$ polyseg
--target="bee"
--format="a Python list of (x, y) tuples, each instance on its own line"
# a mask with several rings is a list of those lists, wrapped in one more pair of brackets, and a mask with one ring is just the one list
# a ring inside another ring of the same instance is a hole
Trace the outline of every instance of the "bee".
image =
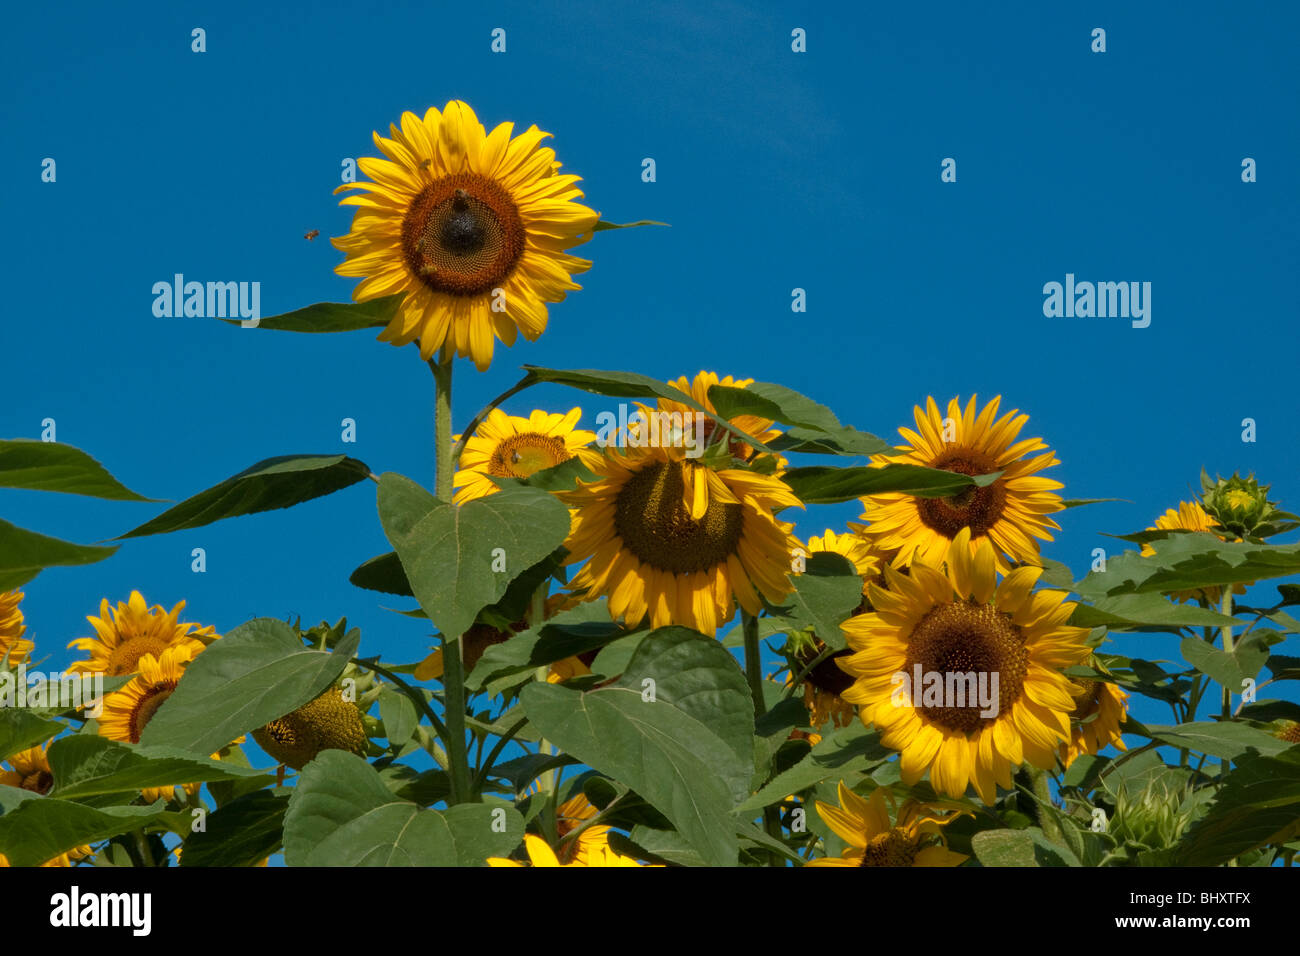
[(318, 237), (320, 233), (318, 229), (313, 229), (304, 234), (304, 238), (309, 241), (311, 241)]

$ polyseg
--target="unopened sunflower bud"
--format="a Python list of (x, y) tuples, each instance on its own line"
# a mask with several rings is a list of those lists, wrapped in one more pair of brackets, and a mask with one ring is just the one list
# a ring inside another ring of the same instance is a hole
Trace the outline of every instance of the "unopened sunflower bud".
[(361, 756), (367, 752), (368, 735), (361, 713), (355, 705), (344, 700), (338, 688), (332, 687), (309, 703), (253, 732), (254, 739), (272, 758), (293, 769), (300, 770), (322, 751), (332, 749), (345, 750)]
[(1235, 473), (1228, 479), (1217, 477), (1212, 481), (1202, 473), (1202, 507), (1225, 530), (1240, 538), (1262, 538), (1288, 529), (1284, 522), (1295, 517), (1276, 508), (1276, 503), (1268, 500), (1267, 494), (1271, 486), (1259, 484), (1252, 474), (1244, 479)]

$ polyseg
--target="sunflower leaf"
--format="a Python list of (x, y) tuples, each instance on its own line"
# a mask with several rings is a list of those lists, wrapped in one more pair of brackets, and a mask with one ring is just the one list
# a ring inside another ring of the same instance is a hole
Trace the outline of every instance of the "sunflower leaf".
[(204, 830), (194, 832), (185, 839), (180, 863), (182, 867), (214, 866), (219, 867), (241, 867), (254, 866), (279, 850), (282, 844), (284, 818), (289, 798), (289, 793), (277, 793), (270, 790), (258, 790), (231, 801), (207, 816)]
[(141, 747), (92, 734), (82, 734), (64, 736), (50, 745), (48, 756), (55, 782), (49, 796), (68, 799), (141, 790), (147, 788), (259, 776), (263, 771), (200, 757), (172, 748)]
[(0, 519), (0, 591), (6, 591), (21, 586), (35, 577), (45, 568), (55, 566), (70, 566), (91, 564), (106, 559), (118, 550), (118, 546), (79, 545), (23, 529)]
[(38, 795), (30, 791), (0, 784), (0, 853), (7, 857), (12, 867), (37, 866), (77, 847), (96, 842), (136, 829), (161, 817), (166, 813), (164, 802), (160, 800), (149, 806), (109, 806), (98, 808), (76, 802)]
[(670, 227), (670, 224), (662, 222), (649, 220), (643, 220), (626, 223), (615, 223), (603, 220), (599, 220), (592, 228), (593, 233), (601, 231), (648, 226), (659, 226)]
[(352, 753), (326, 750), (305, 767), (290, 798), (284, 821), (285, 861), (291, 866), (483, 866), (491, 856), (506, 856), (522, 841), (524, 829), (523, 817), (511, 807), (468, 803), (439, 812), (397, 799), (374, 768)]
[(1185, 637), (1180, 644), (1183, 657), (1198, 670), (1235, 694), (1241, 694), (1248, 680), (1254, 680), (1269, 658), (1269, 642), (1266, 634), (1259, 631), (1245, 635), (1236, 645), (1231, 654), (1219, 649), (1198, 637)]
[(889, 492), (925, 497), (944, 497), (954, 495), (968, 488), (988, 486), (1000, 476), (1000, 472), (977, 476), (972, 476), (910, 464), (890, 464), (880, 468), (861, 466), (841, 468), (826, 466), (799, 467), (787, 470), (781, 477), (801, 500), (809, 504), (830, 504), (848, 501), (861, 496)]
[(473, 624), (480, 610), (504, 598), (511, 580), (550, 556), (566, 539), (570, 525), (568, 508), (554, 496), (535, 489), (515, 488), (455, 506), (440, 500), (406, 477), (388, 472), (380, 478), (378, 497), (379, 516), (386, 535), (400, 558), (413, 591), (423, 610), (444, 635), (459, 637)]
[(1244, 584), (1300, 572), (1300, 544), (1264, 545), (1245, 542), (1226, 542), (1208, 532), (1144, 531), (1140, 536), (1155, 552), (1145, 557), (1138, 551), (1126, 551), (1107, 560), (1106, 570), (1092, 572), (1074, 586), (1078, 594), (1090, 599), (1127, 594), (1163, 593), (1240, 583)]
[(240, 625), (212, 644), (187, 665), (179, 685), (149, 721), (140, 738), (145, 746), (169, 746), (205, 755), (313, 700), (336, 680), (356, 652), (361, 634), (355, 628), (339, 642), (332, 653), (307, 648), (296, 630), (285, 622), (261, 617)]
[(816, 552), (808, 557), (804, 572), (794, 577), (795, 589), (788, 604), (775, 609), (759, 619), (759, 637), (811, 630), (827, 645), (834, 650), (843, 650), (847, 646), (839, 626), (862, 601), (862, 579), (844, 556), (833, 552)]
[[(46, 719), (26, 709), (4, 703), (4, 695), (0, 692), (0, 759), (5, 759), (11, 755), (30, 748), (47, 740), (67, 729), (67, 725), (61, 722)], [(5, 685), (0, 682), (0, 690)]]
[(873, 435), (842, 425), (830, 409), (785, 386), (763, 382), (756, 382), (746, 387), (713, 385), (707, 394), (721, 417), (732, 419), (740, 415), (749, 415), (796, 427), (793, 440), (814, 445), (824, 443), (827, 448), (842, 454), (863, 456), (893, 451), (889, 443)]
[(1197, 722), (1166, 726), (1149, 725), (1144, 728), (1150, 737), (1169, 745), (1232, 761), (1253, 752), (1268, 756), (1274, 756), (1288, 749), (1291, 745), (1267, 732), (1241, 722), (1224, 720), (1220, 722)]
[(1250, 850), (1263, 845), (1286, 843), (1300, 834), (1300, 746), (1294, 746), (1274, 756), (1244, 755), (1225, 779), (1208, 813), (1189, 830), (1178, 849), (1177, 866), (1218, 866)]
[(120, 483), (96, 460), (81, 450), (67, 444), (30, 440), (0, 440), (0, 487), (31, 489), (67, 493), (113, 500), (145, 502), (156, 501), (135, 493)]
[(466, 687), (474, 692), (486, 688), (492, 696), (517, 683), (512, 678), (527, 679), (538, 668), (569, 657), (601, 648), (623, 633), (623, 629), (611, 620), (604, 600), (597, 602), (585, 602), (559, 612), (539, 626), (518, 633), (505, 642), (488, 647), (466, 679)]
[[(283, 314), (258, 319), (255, 326), (251, 324), (246, 327), (306, 333), (345, 332), (386, 326), (396, 314), (405, 294), (401, 293), (360, 303), (343, 303), (321, 302)], [(234, 318), (223, 318), (219, 320), (231, 325), (242, 326), (245, 320)]]
[(1144, 630), (1177, 633), (1184, 627), (1208, 626), (1215, 627), (1245, 622), (1196, 605), (1176, 603), (1157, 593), (1125, 594), (1098, 599), (1092, 604), (1077, 603), (1068, 623), (1074, 626), (1087, 627), (1104, 626), (1112, 630)]
[(878, 731), (870, 730), (857, 721), (848, 727), (837, 729), (822, 738), (800, 762), (781, 773), (736, 809), (736, 815), (751, 814), (832, 778), (845, 780), (850, 786), (861, 775), (886, 762), (894, 752), (880, 744)]
[(146, 523), (120, 536), (117, 540), (201, 527), (223, 519), (290, 507), (343, 489), (363, 480), (371, 474), (368, 466), (358, 460), (341, 455), (291, 455), (267, 459), (212, 487), (189, 498)]

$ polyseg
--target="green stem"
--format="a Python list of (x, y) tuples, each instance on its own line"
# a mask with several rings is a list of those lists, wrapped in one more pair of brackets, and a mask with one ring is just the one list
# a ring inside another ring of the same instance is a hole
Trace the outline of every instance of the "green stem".
[[(764, 694), (764, 683), (761, 666), (761, 649), (759, 639), (757, 617), (742, 611), (742, 620), (744, 643), (745, 672), (752, 696), (756, 720), (767, 712)], [(763, 809), (764, 830), (775, 840), (782, 840), (783, 836), (778, 810), (774, 807), (767, 807)], [(770, 866), (784, 866), (784, 859), (773, 850), (771, 855)]]
[[(1232, 584), (1224, 584), (1220, 612), (1226, 617), (1232, 617), (1233, 607)], [(1231, 656), (1234, 651), (1233, 628), (1231, 624), (1224, 624), (1221, 630), (1224, 652)], [(1222, 692), (1222, 719), (1230, 719), (1232, 711), (1231, 696), (1233, 691), (1230, 687), (1224, 686)], [(1226, 776), (1231, 769), (1231, 760), (1227, 758), (1222, 758), (1221, 769), (1221, 774)]]
[[(443, 680), (446, 710), (446, 741), (451, 791), (448, 805), (476, 801), (470, 779), (466, 736), (466, 696), (464, 683), (463, 646), (459, 635), (443, 635)], [(444, 360), (430, 359), (429, 364), (434, 376), (436, 391), (435, 402), (436, 498), (451, 503), (454, 476), (451, 435), (451, 397), (453, 364), (449, 355)]]
[(1047, 771), (1027, 765), (1022, 773), (1028, 780), (1032, 793), (1040, 803), (1035, 808), (1037, 819), (1045, 837), (1053, 843), (1064, 845), (1063, 834), (1058, 823), (1054, 817), (1045, 807), (1053, 806)]

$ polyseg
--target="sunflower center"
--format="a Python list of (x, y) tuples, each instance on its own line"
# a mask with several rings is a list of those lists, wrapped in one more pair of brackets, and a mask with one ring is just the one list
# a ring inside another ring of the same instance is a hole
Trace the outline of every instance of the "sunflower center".
[(144, 655), (152, 655), (160, 658), (168, 643), (155, 635), (140, 635), (127, 638), (112, 651), (108, 659), (106, 676), (122, 676), (136, 673), (138, 669), (138, 662)]
[(145, 690), (130, 712), (128, 726), (131, 743), (139, 743), (144, 728), (160, 707), (171, 695), (177, 686), (175, 682), (168, 681), (158, 685), (151, 686)]
[[(946, 537), (953, 538), (964, 527), (970, 528), (973, 537), (986, 533), (1002, 515), (1005, 506), (1006, 494), (999, 479), (986, 487), (970, 487), (953, 496), (918, 499), (919, 516), (924, 524)], [(994, 460), (982, 454), (963, 449), (959, 449), (941, 455), (930, 467), (964, 475), (982, 475), (998, 470)]]
[(51, 773), (43, 770), (37, 770), (24, 776), (19, 785), (21, 789), (40, 794), (46, 794), (51, 788), (54, 781)]
[(895, 827), (870, 839), (864, 849), (860, 867), (912, 867), (917, 853), (917, 841), (902, 828)]
[(462, 297), (483, 295), (500, 286), (513, 272), (524, 252), (526, 232), (515, 202), (501, 185), (476, 173), (460, 173), (443, 178), (425, 187), (412, 201), (402, 222), (401, 241), (404, 257), (411, 272), (434, 291)]
[(1072, 678), (1076, 683), (1085, 686), (1086, 692), (1079, 696), (1071, 713), (1071, 718), (1078, 720), (1087, 717), (1096, 710), (1102, 690), (1102, 682), (1082, 678)]
[(526, 478), (541, 470), (571, 459), (563, 438), (533, 433), (521, 433), (502, 440), (495, 448), (488, 463), (489, 474), (504, 477)]
[[(1027, 673), (1029, 656), (1022, 634), (1006, 615), (990, 605), (978, 605), (968, 602), (953, 602), (935, 607), (918, 624), (911, 635), (905, 669), (909, 679), (914, 679), (915, 667), (919, 664), (925, 684), (913, 690), (914, 700), (927, 719), (950, 731), (969, 733), (994, 722), (999, 715), (1009, 714), (1009, 708), (1020, 698)], [(993, 675), (997, 675), (998, 709), (993, 716), (981, 716), (980, 690), (989, 695), (993, 688)], [(942, 703), (925, 705), (926, 688), (932, 681), (932, 673), (943, 679)], [(958, 706), (957, 690), (961, 691), (964, 706)], [(958, 677), (974, 673), (975, 682)]]
[(614, 518), (615, 529), (629, 551), (648, 566), (675, 574), (688, 574), (712, 569), (737, 553), (743, 526), (743, 507), (738, 504), (723, 503), (711, 498), (705, 513), (699, 520), (692, 519), (683, 499), (685, 464), (674, 462), (659, 462), (646, 467), (629, 478), (617, 495)]
[(1285, 727), (1276, 735), (1282, 740), (1291, 743), (1300, 743), (1300, 723), (1293, 723)]

